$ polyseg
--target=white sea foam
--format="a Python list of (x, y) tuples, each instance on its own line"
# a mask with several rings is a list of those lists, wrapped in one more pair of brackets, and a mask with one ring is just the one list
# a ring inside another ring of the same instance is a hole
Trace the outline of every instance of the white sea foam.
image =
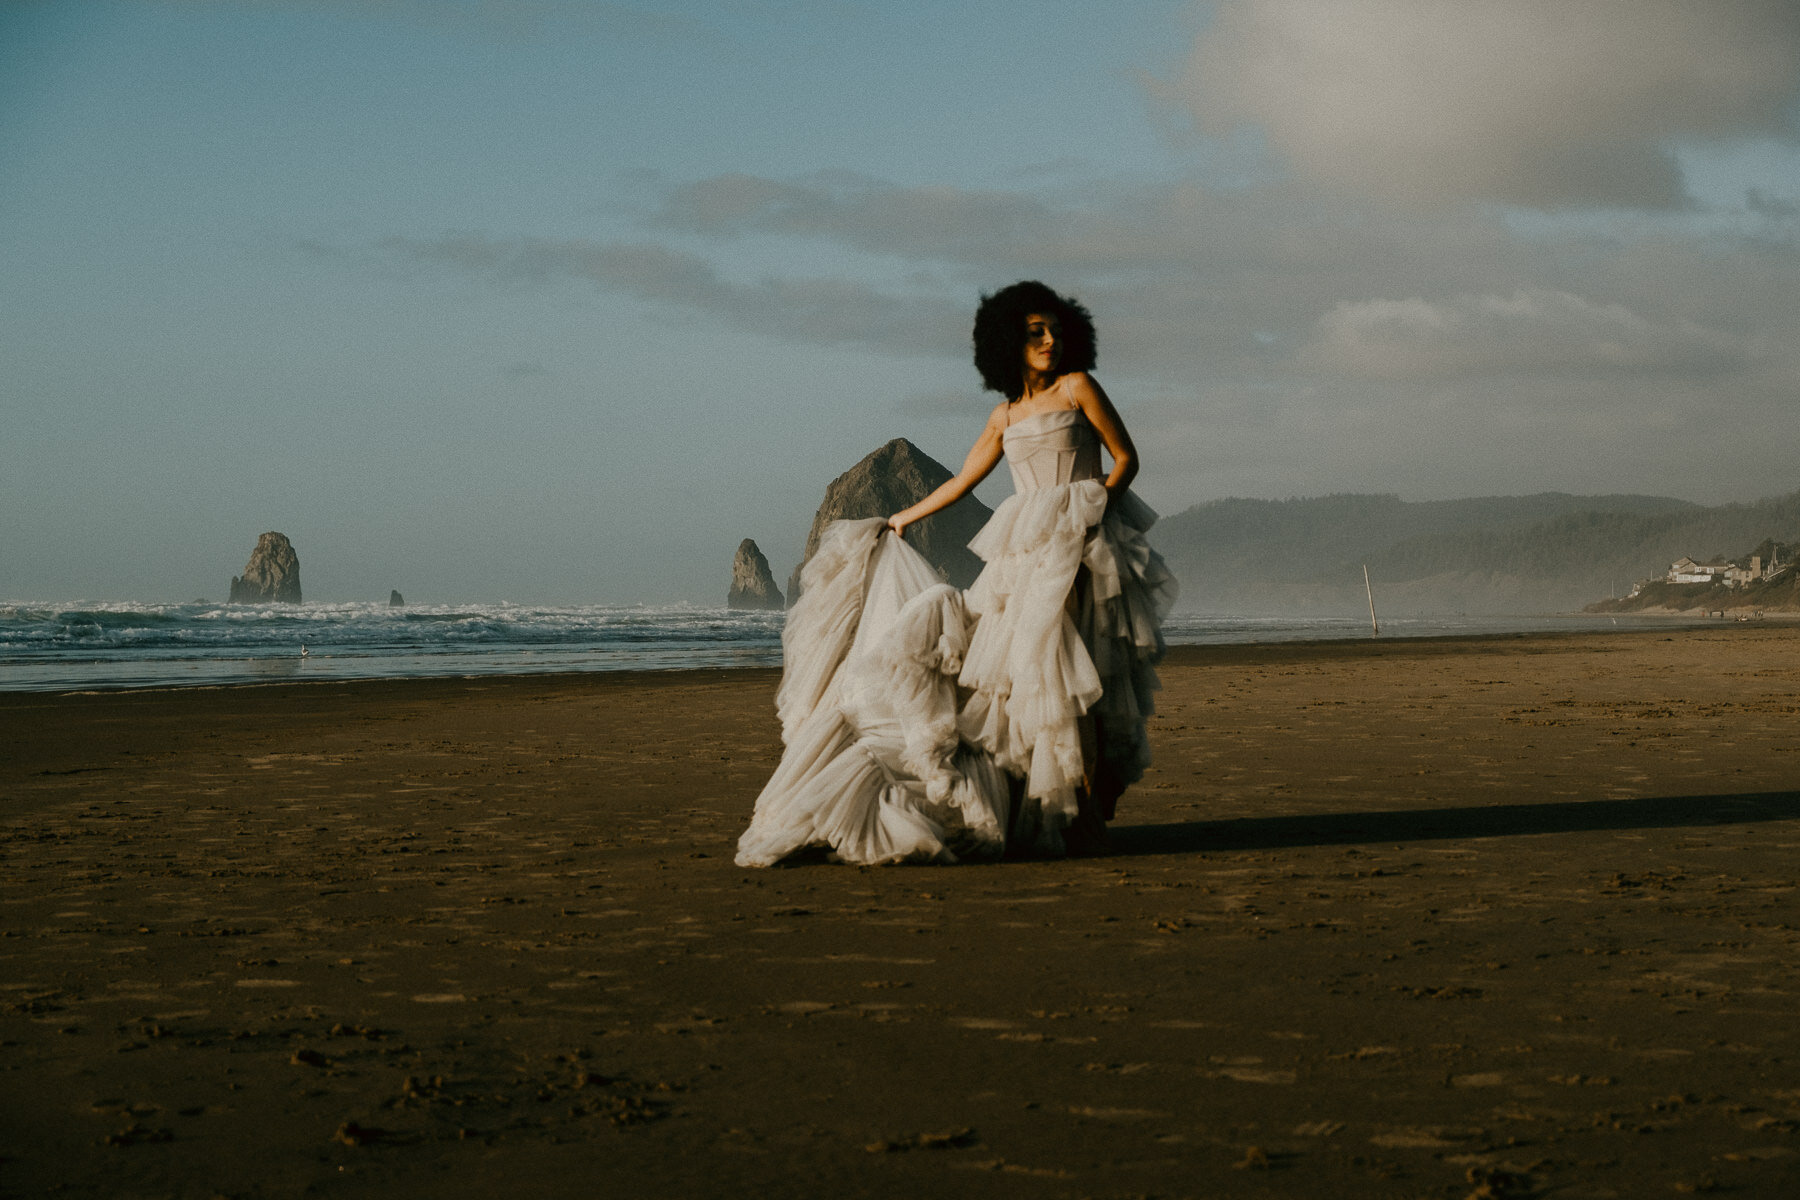
[(535, 606), (495, 603), (395, 607), (374, 603), (310, 603), (298, 605), (155, 604), (85, 601), (0, 604), (0, 688), (19, 689), (244, 682), (297, 677), (315, 679), (778, 664), (782, 614), (692, 606)]
[[(87, 600), (67, 603), (0, 603), (0, 690), (54, 690), (422, 676), (508, 674), (779, 665), (783, 614), (689, 605), (629, 606), (537, 606), (503, 603), (391, 606), (376, 602), (239, 605), (208, 603), (166, 604)], [(1177, 613), (1164, 626), (1172, 644), (1215, 644), (1369, 637), (1367, 619), (1228, 616)], [(1383, 620), (1384, 638), (1622, 627), (1610, 617), (1424, 617)]]

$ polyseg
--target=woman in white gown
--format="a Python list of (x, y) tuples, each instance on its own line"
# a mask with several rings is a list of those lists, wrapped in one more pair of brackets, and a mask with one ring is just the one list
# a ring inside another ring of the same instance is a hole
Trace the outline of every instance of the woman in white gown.
[[(811, 846), (847, 862), (946, 861), (1010, 850), (1052, 855), (1100, 850), (1117, 798), (1150, 762), (1145, 730), (1164, 644), (1159, 627), (1175, 596), (1174, 580), (1144, 537), (1156, 515), (1127, 489), (1138, 468), (1135, 446), (1106, 394), (1091, 377), (1096, 338), (1086, 309), (1029, 280), (984, 298), (974, 323), (975, 360), (987, 387), (1003, 395), (959, 472), (925, 499), (890, 518), (832, 523), (802, 575), (803, 592), (784, 628), (784, 677), (777, 699), (786, 749), (738, 846), (740, 866), (770, 865)], [(906, 527), (962, 498), (1006, 458), (1016, 488), (970, 545), (986, 565), (966, 595), (948, 586), (902, 538)]]

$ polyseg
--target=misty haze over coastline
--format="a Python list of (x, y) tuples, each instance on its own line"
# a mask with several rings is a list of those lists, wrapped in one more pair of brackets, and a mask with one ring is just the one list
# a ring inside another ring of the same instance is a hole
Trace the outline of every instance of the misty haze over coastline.
[[(1362, 568), (1367, 565), (1391, 611), (1423, 616), (1571, 613), (1608, 596), (1621, 595), (1637, 580), (1661, 575), (1670, 561), (1684, 555), (1705, 559), (1733, 553), (1770, 537), (1782, 542), (1800, 537), (1800, 491), (1742, 504), (1705, 506), (1672, 497), (1647, 495), (1582, 496), (1557, 493), (1408, 502), (1392, 495), (1351, 494), (1270, 500), (1233, 497), (1195, 505), (1163, 518), (1150, 535), (1183, 586), (1178, 612), (1234, 617), (1329, 617), (1359, 611), (1365, 600)], [(315, 580), (333, 578), (331, 549), (303, 547), (309, 593), (333, 606), (355, 605), (375, 597), (333, 596)], [(713, 595), (648, 608), (652, 611), (707, 611), (722, 600), (730, 562), (717, 569)], [(80, 598), (0, 597), (15, 605), (79, 607)], [(516, 607), (522, 602), (508, 597), (454, 597), (443, 603)], [(105, 596), (86, 601), (171, 605), (174, 600)]]

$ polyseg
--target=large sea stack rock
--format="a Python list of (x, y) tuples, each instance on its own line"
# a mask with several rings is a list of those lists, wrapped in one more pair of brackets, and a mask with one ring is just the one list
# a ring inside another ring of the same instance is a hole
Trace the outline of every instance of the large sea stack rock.
[(229, 599), (231, 603), (301, 602), (302, 596), (297, 556), (288, 538), (279, 532), (268, 532), (261, 535), (242, 576), (232, 578)]
[(745, 538), (737, 549), (732, 568), (732, 579), (727, 601), (728, 609), (782, 609), (784, 605), (783, 597), (775, 582), (767, 560), (753, 540)]
[(405, 601), (402, 594), (397, 590), (391, 590), (388, 603), (389, 607), (405, 607)]
[[(920, 501), (954, 474), (904, 438), (894, 440), (876, 450), (831, 483), (812, 524), (801, 565), (795, 568), (787, 590), (790, 605), (799, 599), (801, 570), (817, 548), (823, 529), (833, 520), (889, 516)], [(967, 546), (993, 513), (971, 494), (943, 510), (908, 527), (905, 539), (941, 572), (949, 584), (966, 589), (980, 571), (981, 561)]]

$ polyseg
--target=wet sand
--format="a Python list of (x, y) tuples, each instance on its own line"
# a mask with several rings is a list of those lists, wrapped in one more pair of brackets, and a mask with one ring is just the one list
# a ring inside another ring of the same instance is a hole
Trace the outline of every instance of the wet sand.
[(0, 1192), (10, 1196), (1021, 1196), (1645, 1197), (1717, 1190), (1744, 1196), (1800, 1195), (1796, 865), (1800, 858), (1800, 628), (1737, 625), (1650, 633), (1193, 649), (1172, 654), (1153, 734), (1159, 766), (1123, 803), (1110, 858), (958, 867), (736, 869), (732, 845), (778, 752), (771, 671), (293, 685), (64, 696), (0, 694)]

